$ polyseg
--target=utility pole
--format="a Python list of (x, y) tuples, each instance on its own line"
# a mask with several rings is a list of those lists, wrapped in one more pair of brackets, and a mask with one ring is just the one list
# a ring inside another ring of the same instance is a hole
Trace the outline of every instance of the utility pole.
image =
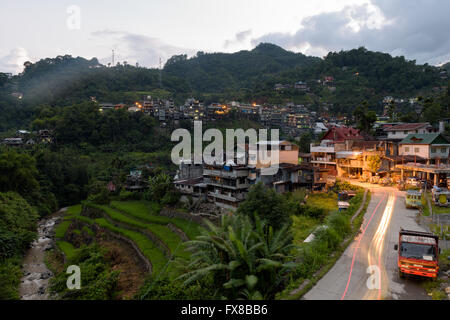
[(160, 57), (159, 62), (159, 85), (161, 89), (162, 87), (162, 60)]
[(115, 53), (113, 48), (112, 53), (112, 67), (114, 67), (114, 62), (115, 56), (114, 55)]

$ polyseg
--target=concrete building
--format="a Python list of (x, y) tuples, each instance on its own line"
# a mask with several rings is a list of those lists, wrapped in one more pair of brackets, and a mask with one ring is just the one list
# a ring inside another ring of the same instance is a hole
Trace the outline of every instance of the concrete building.
[(387, 134), (387, 139), (392, 140), (400, 140), (405, 139), (408, 135), (413, 134), (423, 134), (436, 132), (435, 131), (432, 126), (428, 123), (409, 123), (405, 124), (400, 124), (387, 127), (385, 130)]

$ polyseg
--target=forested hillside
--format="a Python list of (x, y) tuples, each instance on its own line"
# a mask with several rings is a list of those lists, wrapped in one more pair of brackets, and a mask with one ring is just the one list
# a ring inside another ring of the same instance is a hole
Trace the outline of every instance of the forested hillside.
[[(75, 58), (68, 55), (44, 59), (34, 63), (26, 62), (23, 74), (11, 77), (0, 72), (0, 131), (26, 125), (39, 114), (37, 107), (45, 105), (63, 107), (96, 99), (100, 102), (132, 103), (146, 95), (174, 99), (177, 105), (182, 104), (187, 97), (195, 97), (206, 103), (235, 100), (245, 102), (256, 101), (260, 103), (280, 104), (290, 102), (308, 105), (314, 109), (323, 103), (331, 103), (335, 107), (330, 111), (350, 113), (362, 101), (368, 101), (371, 108), (381, 112), (380, 100), (385, 96), (390, 95), (403, 98), (435, 95), (435, 89), (448, 84), (441, 73), (444, 69), (427, 65), (419, 65), (402, 57), (393, 57), (388, 54), (369, 51), (364, 48), (330, 53), (322, 59), (291, 52), (271, 44), (261, 44), (254, 49), (231, 54), (198, 52), (196, 56), (188, 59), (186, 55), (175, 56), (168, 60), (163, 70), (152, 69), (120, 63), (113, 67), (102, 66), (96, 58), (89, 60), (79, 57)], [(292, 86), (299, 81), (305, 82), (309, 90), (297, 90)], [(286, 90), (275, 90), (275, 84), (288, 85)], [(322, 81), (327, 78), (332, 79), (326, 86)]]

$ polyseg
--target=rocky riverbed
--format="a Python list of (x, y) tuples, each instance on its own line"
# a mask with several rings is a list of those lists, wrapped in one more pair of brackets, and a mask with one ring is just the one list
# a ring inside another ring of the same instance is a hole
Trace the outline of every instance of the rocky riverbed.
[(61, 218), (60, 214), (66, 209), (62, 209), (61, 211), (45, 219), (41, 220), (38, 224), (38, 239), (34, 241), (26, 254), (22, 265), (23, 275), (19, 289), (19, 294), (22, 300), (49, 300), (49, 295), (47, 291), (49, 281), (53, 274), (47, 267), (44, 260), (46, 251), (53, 249), (55, 244), (53, 238), (54, 228)]

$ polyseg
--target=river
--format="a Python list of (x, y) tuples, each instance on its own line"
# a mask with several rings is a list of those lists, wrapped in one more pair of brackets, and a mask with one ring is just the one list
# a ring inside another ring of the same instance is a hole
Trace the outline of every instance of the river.
[(25, 255), (22, 266), (23, 274), (19, 288), (19, 293), (21, 300), (49, 300), (51, 295), (47, 292), (49, 281), (53, 274), (47, 267), (45, 263), (45, 254), (47, 250), (53, 249), (55, 245), (53, 236), (54, 232), (53, 231), (55, 226), (61, 218), (61, 214), (67, 209), (65, 208), (38, 222), (38, 239), (33, 242), (30, 248)]

